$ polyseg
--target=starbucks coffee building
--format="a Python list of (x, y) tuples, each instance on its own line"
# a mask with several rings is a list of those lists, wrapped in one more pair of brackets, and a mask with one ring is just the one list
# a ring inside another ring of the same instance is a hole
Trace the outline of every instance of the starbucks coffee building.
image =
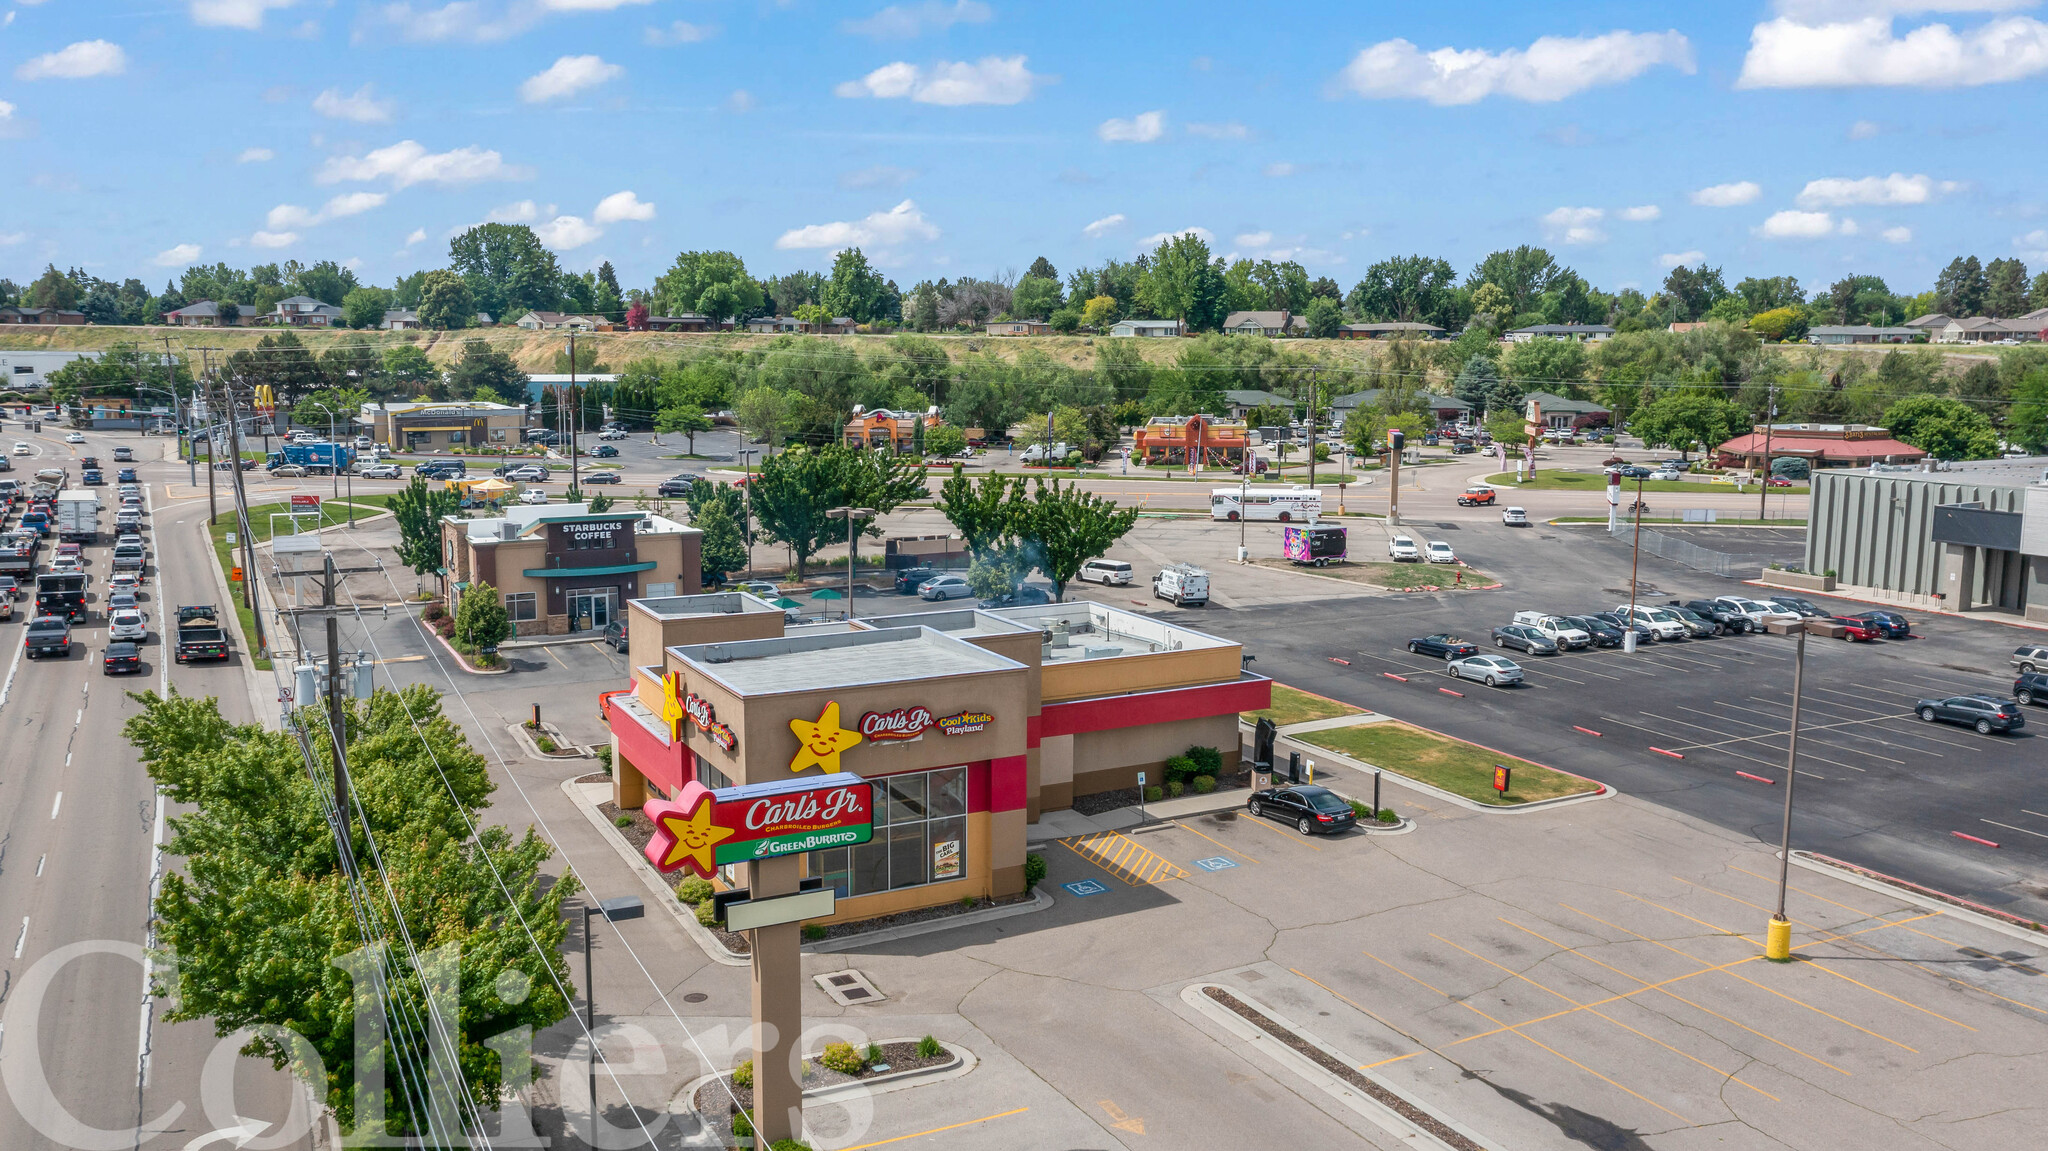
[(1238, 713), (1270, 704), (1270, 680), (1241, 671), (1241, 645), (1090, 601), (1006, 609), (941, 611), (787, 628), (783, 611), (744, 592), (634, 599), (626, 607), (633, 667), (631, 684), (602, 697), (613, 735), (615, 799), (625, 810), (675, 795), (692, 780), (714, 789), (846, 773), (871, 783), (873, 835), (867, 843), (807, 852), (805, 871), (839, 892), (834, 921), (865, 918), (977, 896), (1000, 897), (1022, 892), (1026, 825), (1082, 796), (1135, 786), (1136, 776), (1195, 746), (1216, 746), (1234, 771), (1239, 749)]

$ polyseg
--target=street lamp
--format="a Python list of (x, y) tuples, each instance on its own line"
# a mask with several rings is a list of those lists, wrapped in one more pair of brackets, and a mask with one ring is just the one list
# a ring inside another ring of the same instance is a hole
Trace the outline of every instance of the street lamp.
[(746, 506), (747, 521), (743, 526), (743, 536), (747, 552), (746, 577), (751, 580), (752, 549), (754, 542), (754, 533), (751, 506), (751, 458), (763, 454), (760, 448), (742, 446), (736, 452), (743, 464), (743, 484)]
[(641, 918), (644, 914), (644, 904), (638, 896), (629, 896), (606, 900), (596, 904), (585, 903), (583, 942), (585, 965), (586, 1030), (591, 1048), (587, 1065), (591, 1115), (591, 1131), (596, 1132), (598, 1110), (596, 1080), (596, 1065), (599, 1057), (597, 1036), (591, 941), (593, 916), (597, 914), (612, 922)]
[(1638, 577), (1640, 558), (1641, 519), (1644, 508), (1642, 497), (1644, 477), (1639, 474), (1636, 478), (1638, 486), (1638, 497), (1632, 510), (1634, 518), (1634, 539), (1630, 586), (1630, 600), (1628, 616), (1624, 633), (1624, 651), (1631, 652), (1636, 651), (1636, 620)]
[(828, 518), (845, 520), (847, 524), (848, 559), (846, 619), (852, 620), (854, 611), (854, 594), (855, 540), (858, 522), (876, 516), (876, 510), (871, 508), (851, 507), (843, 506), (827, 510)]
[(1803, 669), (1807, 635), (1811, 633), (1830, 638), (1841, 638), (1847, 630), (1845, 625), (1828, 620), (1801, 619), (1794, 621), (1769, 621), (1766, 626), (1769, 632), (1778, 635), (1797, 635), (1781, 836), (1780, 887), (1776, 909), (1767, 926), (1765, 957), (1773, 961), (1787, 961), (1791, 958), (1790, 925), (1786, 910), (1790, 852), (1790, 838), (1803, 681)]

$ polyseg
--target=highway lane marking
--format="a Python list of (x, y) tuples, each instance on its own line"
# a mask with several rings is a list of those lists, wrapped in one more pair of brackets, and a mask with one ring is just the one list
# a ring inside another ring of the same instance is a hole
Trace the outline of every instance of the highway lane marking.
[(43, 875), (47, 854), (39, 856), (37, 868), (34, 875), (39, 878)]
[(56, 793), (50, 818), (53, 820), (57, 818), (63, 797), (63, 793), (61, 790)]
[(19, 959), (23, 957), (26, 935), (30, 922), (29, 917), (24, 916), (21, 927), (13, 953), (13, 959)]
[(25, 651), (25, 645), (16, 645), (16, 651), (5, 680), (4, 685), (0, 685), (0, 707), (4, 707), (5, 702), (11, 694), (11, 688)]

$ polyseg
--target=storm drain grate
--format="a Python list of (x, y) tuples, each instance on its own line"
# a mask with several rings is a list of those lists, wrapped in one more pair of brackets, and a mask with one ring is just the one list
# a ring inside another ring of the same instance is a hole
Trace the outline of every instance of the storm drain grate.
[(813, 977), (814, 983), (833, 1000), (843, 1006), (878, 1002), (887, 998), (860, 972), (851, 969)]

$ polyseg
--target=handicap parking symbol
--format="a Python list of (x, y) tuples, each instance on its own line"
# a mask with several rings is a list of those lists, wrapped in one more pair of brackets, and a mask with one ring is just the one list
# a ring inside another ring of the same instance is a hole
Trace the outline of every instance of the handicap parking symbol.
[(1207, 871), (1214, 872), (1239, 867), (1238, 863), (1230, 858), (1218, 856), (1195, 860), (1196, 865)]
[(1064, 883), (1062, 887), (1075, 896), (1090, 896), (1102, 893), (1109, 889), (1101, 882), (1091, 879), (1076, 882)]

